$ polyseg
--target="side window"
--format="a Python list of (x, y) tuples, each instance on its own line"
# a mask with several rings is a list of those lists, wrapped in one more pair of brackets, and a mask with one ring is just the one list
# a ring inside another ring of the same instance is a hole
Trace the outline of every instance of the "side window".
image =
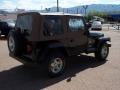
[(69, 24), (69, 30), (71, 31), (75, 31), (84, 30), (85, 26), (83, 20), (78, 18), (70, 18), (68, 24), (69, 22), (68, 26)]
[(61, 17), (55, 16), (45, 16), (44, 24), (44, 28), (43, 33), (45, 36), (53, 36), (54, 35), (63, 33), (62, 22), (60, 18)]

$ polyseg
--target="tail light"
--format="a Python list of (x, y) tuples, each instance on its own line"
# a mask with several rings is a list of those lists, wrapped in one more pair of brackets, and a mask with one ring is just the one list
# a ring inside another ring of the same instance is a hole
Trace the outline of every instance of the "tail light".
[(27, 53), (31, 53), (32, 51), (32, 45), (28, 44), (27, 45)]

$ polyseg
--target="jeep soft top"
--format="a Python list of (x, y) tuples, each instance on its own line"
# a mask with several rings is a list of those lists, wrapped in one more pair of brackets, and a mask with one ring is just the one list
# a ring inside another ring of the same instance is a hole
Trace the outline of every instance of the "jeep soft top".
[(61, 12), (57, 13), (45, 13), (34, 12), (30, 12), (26, 13), (22, 13), (18, 15), (17, 20), (15, 27), (16, 29), (20, 28), (22, 30), (27, 30), (25, 31), (29, 33), (29, 40), (32, 41), (44, 41), (44, 39), (51, 39), (49, 38), (44, 37), (43, 33), (42, 29), (43, 31), (43, 27), (42, 27), (45, 17), (44, 19), (45, 16), (48, 17), (46, 16), (51, 17), (52, 16), (54, 18), (58, 17), (62, 19), (64, 19), (69, 16), (70, 16), (74, 17), (73, 16), (77, 17), (81, 17), (79, 16), (84, 17), (80, 14), (69, 14)]

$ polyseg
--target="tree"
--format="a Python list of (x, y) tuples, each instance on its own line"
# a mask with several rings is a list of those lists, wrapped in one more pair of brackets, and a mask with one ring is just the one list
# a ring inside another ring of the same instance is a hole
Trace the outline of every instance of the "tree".
[(89, 12), (86, 16), (86, 18), (89, 22), (89, 20), (93, 19), (94, 16), (96, 16), (106, 19), (107, 15), (107, 13), (103, 12), (99, 12), (95, 11), (93, 12)]

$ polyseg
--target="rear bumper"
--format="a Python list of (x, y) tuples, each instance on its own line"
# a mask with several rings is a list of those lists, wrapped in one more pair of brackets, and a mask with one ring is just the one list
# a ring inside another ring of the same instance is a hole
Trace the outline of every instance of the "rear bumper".
[(31, 59), (30, 58), (23, 56), (25, 55), (20, 56), (16, 56), (11, 53), (9, 53), (9, 56), (20, 62), (24, 64), (25, 63), (32, 63), (30, 64), (36, 63)]

